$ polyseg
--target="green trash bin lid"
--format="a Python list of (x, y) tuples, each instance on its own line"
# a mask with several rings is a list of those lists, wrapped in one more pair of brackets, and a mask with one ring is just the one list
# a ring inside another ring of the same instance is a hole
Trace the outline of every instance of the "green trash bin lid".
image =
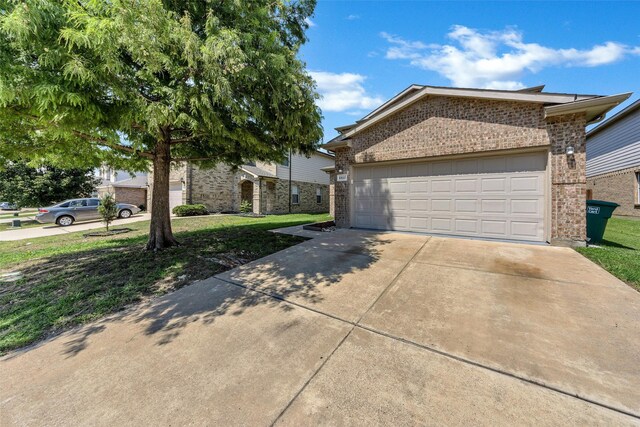
[(612, 207), (619, 207), (620, 205), (616, 203), (612, 202), (605, 201), (599, 200), (587, 200), (587, 205), (601, 206)]

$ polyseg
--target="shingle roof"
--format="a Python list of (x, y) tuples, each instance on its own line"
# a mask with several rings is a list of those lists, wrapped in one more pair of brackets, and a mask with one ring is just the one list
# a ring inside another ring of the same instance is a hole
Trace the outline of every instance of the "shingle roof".
[(261, 168), (254, 166), (247, 165), (243, 165), (239, 168), (246, 172), (257, 177), (276, 178), (278, 177), (276, 175)]

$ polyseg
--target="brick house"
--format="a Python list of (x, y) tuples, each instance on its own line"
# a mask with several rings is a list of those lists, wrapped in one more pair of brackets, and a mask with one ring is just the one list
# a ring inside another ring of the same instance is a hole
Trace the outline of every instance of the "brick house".
[(587, 183), (587, 198), (615, 202), (621, 205), (614, 211), (615, 215), (640, 217), (640, 99), (588, 132), (586, 136), (587, 161), (586, 165)]
[(132, 174), (126, 171), (118, 170), (105, 166), (95, 170), (95, 175), (103, 181), (96, 187), (95, 196), (101, 197), (108, 193), (112, 194), (118, 203), (127, 203), (139, 206), (147, 206), (147, 172), (137, 172)]
[[(321, 169), (334, 164), (334, 159), (332, 155), (320, 152), (316, 152), (309, 157), (294, 154), (282, 164), (258, 162), (241, 166), (238, 170), (234, 171), (228, 166), (221, 164), (209, 169), (200, 168), (195, 164), (183, 162), (173, 168), (170, 175), (170, 208), (184, 204), (204, 204), (210, 212), (239, 212), (241, 202), (248, 201), (252, 206), (253, 212), (257, 214), (273, 214), (288, 213), (291, 199), (291, 212), (329, 212), (329, 175)], [(152, 191), (148, 191), (150, 207)]]
[(585, 202), (586, 186), (585, 125), (602, 119), (605, 113), (628, 98), (630, 94), (607, 96), (545, 93), (542, 86), (515, 91), (450, 88), (412, 85), (356, 123), (338, 128), (340, 134), (323, 147), (335, 153), (335, 169), (331, 175), (336, 223), (341, 227), (425, 232), (429, 233), (577, 245), (584, 244), (586, 236)]

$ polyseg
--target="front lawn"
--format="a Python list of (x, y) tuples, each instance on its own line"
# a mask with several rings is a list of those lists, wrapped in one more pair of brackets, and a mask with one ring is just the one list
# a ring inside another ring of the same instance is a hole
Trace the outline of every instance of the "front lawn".
[(636, 289), (640, 291), (640, 219), (626, 218), (618, 218), (614, 217), (609, 220), (605, 233), (603, 242), (596, 247), (578, 248), (578, 252), (600, 265), (607, 270)]
[(12, 227), (12, 223), (10, 222), (6, 222), (0, 223), (0, 231), (15, 230), (17, 230), (23, 228), (28, 228), (41, 227), (45, 225), (37, 222), (38, 221), (32, 220), (26, 220), (22, 219), (21, 222), (21, 227), (17, 228)]
[(296, 214), (257, 218), (230, 216), (216, 216), (174, 219), (172, 223), (174, 232), (182, 246), (155, 253), (144, 251), (149, 225), (148, 221), (126, 224), (132, 231), (126, 234), (107, 237), (83, 238), (83, 232), (12, 242), (0, 242), (0, 354), (29, 344), (73, 326), (93, 320), (149, 297), (168, 293), (196, 280), (202, 279), (291, 246), (305, 240), (299, 237), (277, 234), (267, 231), (276, 228), (328, 220), (327, 214)]

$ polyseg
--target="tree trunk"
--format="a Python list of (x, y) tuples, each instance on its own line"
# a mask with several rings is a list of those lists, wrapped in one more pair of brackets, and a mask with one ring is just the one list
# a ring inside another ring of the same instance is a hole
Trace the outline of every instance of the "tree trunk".
[(149, 238), (146, 249), (156, 251), (170, 247), (179, 245), (172, 233), (171, 224), (169, 198), (169, 188), (170, 166), (171, 159), (170, 154), (170, 145), (168, 140), (162, 140), (157, 143), (153, 161), (153, 182), (152, 195), (151, 218)]

